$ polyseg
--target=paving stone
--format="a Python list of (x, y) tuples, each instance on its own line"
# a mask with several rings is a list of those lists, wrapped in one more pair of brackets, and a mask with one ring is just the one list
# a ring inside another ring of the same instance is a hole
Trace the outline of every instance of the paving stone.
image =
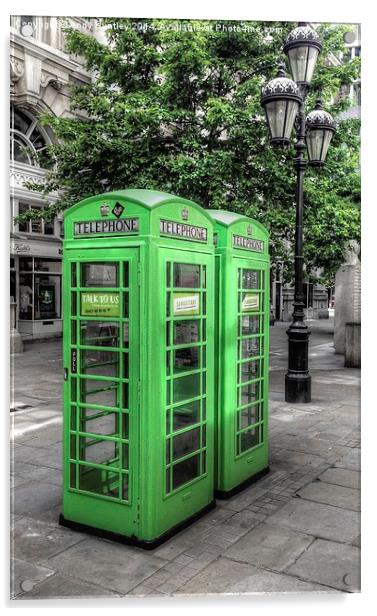
[(86, 535), (58, 526), (47, 525), (45, 522), (41, 522), (31, 518), (23, 517), (15, 522), (11, 540), (11, 547), (12, 551), (17, 558), (27, 560), (30, 562), (38, 563), (74, 544), (86, 538)]
[(349, 470), (353, 470), (360, 471), (361, 469), (361, 462), (360, 449), (356, 448), (350, 450), (336, 462), (334, 466), (338, 468), (344, 468)]
[(31, 481), (27, 484), (22, 485), (16, 489), (12, 490), (11, 495), (11, 510), (17, 514), (30, 517), (30, 514), (46, 511), (54, 507), (61, 502), (61, 488), (55, 485), (45, 482)]
[(320, 539), (316, 539), (310, 546), (287, 571), (292, 574), (306, 580), (321, 583), (344, 591), (355, 592), (360, 590), (360, 549), (356, 547)]
[(25, 444), (26, 445), (14, 445), (14, 455), (15, 463), (17, 466), (17, 461), (24, 462), (36, 465), (40, 465), (46, 467), (61, 469), (62, 467), (62, 457), (58, 450), (54, 450), (52, 446), (48, 448), (48, 451), (44, 448), (31, 447)]
[(32, 599), (53, 599), (76, 597), (84, 598), (99, 597), (120, 597), (121, 595), (97, 585), (86, 583), (69, 576), (56, 573), (44, 581), (35, 585), (31, 591), (22, 593), (17, 599), (29, 600)]
[(117, 545), (113, 542), (90, 538), (70, 547), (63, 552), (44, 561), (44, 565), (62, 573), (74, 576), (81, 580), (93, 583), (117, 592), (124, 594), (145, 580), (162, 567), (167, 562), (159, 558), (123, 545)]
[(21, 593), (27, 591), (31, 591), (35, 584), (42, 581), (49, 576), (53, 575), (54, 571), (51, 567), (39, 566), (21, 559), (15, 558), (11, 558), (11, 565), (10, 579), (11, 589), (11, 598), (15, 597)]
[(226, 509), (230, 509), (235, 512), (239, 512), (247, 507), (265, 493), (266, 489), (261, 486), (259, 481), (257, 486), (256, 484), (245, 490), (241, 493), (228, 500), (222, 501), (220, 499), (217, 501), (221, 507), (223, 507)]
[(360, 471), (351, 470), (340, 468), (331, 468), (328, 469), (318, 477), (320, 481), (328, 483), (347, 487), (356, 489), (360, 489)]
[(276, 592), (297, 592), (308, 591), (329, 592), (328, 588), (320, 584), (305, 582), (295, 577), (263, 570), (251, 565), (237, 562), (224, 558), (219, 558), (180, 588), (175, 594), (182, 595), (234, 594)]
[(315, 481), (306, 486), (297, 493), (302, 498), (339, 507), (356, 511), (360, 511), (360, 491), (355, 489), (326, 483), (319, 481)]
[(245, 535), (235, 544), (224, 553), (225, 557), (280, 572), (284, 570), (297, 559), (300, 554), (308, 547), (313, 540), (312, 536), (307, 535), (286, 529), (272, 526), (267, 523), (262, 523)]
[(293, 530), (318, 537), (335, 541), (351, 543), (360, 532), (360, 513), (333, 506), (297, 498), (293, 499), (277, 512), (268, 519), (269, 523), (280, 527), (289, 528)]
[(249, 530), (260, 524), (265, 517), (248, 509), (246, 509), (234, 514), (230, 518), (224, 522), (224, 526), (226, 526)]
[(185, 548), (184, 546), (176, 544), (174, 537), (173, 539), (152, 551), (150, 552), (154, 555), (166, 560), (172, 560), (176, 558), (180, 554), (184, 552)]

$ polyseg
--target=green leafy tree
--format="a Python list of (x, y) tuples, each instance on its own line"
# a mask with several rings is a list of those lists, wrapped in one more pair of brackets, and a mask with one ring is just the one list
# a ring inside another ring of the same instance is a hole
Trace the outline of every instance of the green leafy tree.
[[(291, 275), (295, 212), (295, 171), (293, 166), (294, 148), (274, 149), (269, 146), (266, 124), (260, 104), (260, 87), (266, 80), (274, 77), (285, 38), (295, 24), (284, 22), (191, 21), (110, 19), (100, 20), (106, 29), (107, 45), (80, 31), (66, 28), (67, 51), (84, 57), (87, 67), (96, 76), (91, 84), (72, 88), (71, 109), (80, 117), (62, 118), (46, 115), (43, 119), (54, 131), (59, 143), (50, 147), (50, 155), (56, 164), (48, 171), (46, 183), (30, 185), (46, 195), (53, 190), (60, 190), (60, 200), (45, 209), (44, 216), (47, 220), (84, 197), (116, 189), (135, 187), (165, 190), (192, 199), (205, 207), (227, 209), (258, 218), (270, 230), (272, 259), (279, 258), (285, 262), (287, 277)], [(323, 268), (323, 280), (329, 282), (342, 259), (345, 243), (350, 239), (359, 239), (360, 178), (358, 170), (359, 130), (358, 120), (348, 120), (340, 123), (330, 148), (326, 166), (320, 172), (308, 169), (305, 184), (305, 258), (308, 276), (319, 268)], [(336, 117), (348, 107), (347, 97), (337, 96), (343, 86), (351, 83), (359, 74), (359, 59), (333, 64), (328, 62), (329, 55), (345, 53), (343, 38), (346, 27), (323, 24), (318, 28), (324, 44), (307, 104), (308, 111), (314, 108), (315, 98), (320, 92), (328, 110)], [(21, 218), (39, 217), (41, 213), (30, 211)]]

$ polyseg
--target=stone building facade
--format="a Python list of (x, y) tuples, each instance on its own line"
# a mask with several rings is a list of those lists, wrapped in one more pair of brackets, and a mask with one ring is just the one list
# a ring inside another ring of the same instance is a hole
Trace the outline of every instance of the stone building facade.
[[(48, 111), (59, 117), (70, 117), (69, 90), (70, 84), (90, 83), (91, 77), (83, 68), (79, 58), (71, 56), (64, 51), (63, 19), (56, 17), (28, 16), (11, 16), (10, 48), (10, 204), (11, 216), (10, 296), (12, 338), (15, 351), (20, 350), (23, 341), (61, 335), (62, 327), (62, 262), (62, 243), (63, 229), (61, 216), (51, 223), (42, 220), (19, 224), (13, 222), (15, 216), (30, 208), (45, 208), (46, 200), (40, 194), (25, 187), (25, 181), (43, 181), (46, 171), (38, 163), (36, 154), (42, 153), (46, 145), (55, 141), (54, 133), (47, 127), (41, 127), (39, 120), (41, 113)], [(95, 20), (88, 21), (80, 18), (69, 18), (71, 25), (95, 33)], [(48, 195), (48, 202), (53, 203), (59, 195), (52, 193)]]

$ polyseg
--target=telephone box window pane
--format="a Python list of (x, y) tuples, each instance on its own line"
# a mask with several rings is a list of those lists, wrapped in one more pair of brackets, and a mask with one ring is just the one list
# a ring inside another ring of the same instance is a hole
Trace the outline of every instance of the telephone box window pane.
[(123, 444), (122, 447), (122, 467), (124, 470), (128, 470), (129, 466), (129, 448), (128, 444)]
[(81, 379), (81, 401), (96, 405), (117, 407), (118, 405), (117, 397), (118, 387), (116, 382), (96, 380)]
[(257, 445), (259, 441), (259, 436), (258, 434), (259, 430), (258, 426), (246, 432), (242, 432), (240, 435), (240, 449), (239, 454)]
[(239, 405), (243, 405), (251, 403), (257, 401), (260, 397), (259, 388), (260, 390), (260, 385), (259, 380), (258, 382), (249, 384), (249, 385), (241, 387), (239, 391)]
[(174, 321), (174, 344), (177, 345), (194, 343), (200, 341), (200, 320), (187, 320), (185, 321)]
[(168, 262), (166, 264), (166, 286), (169, 287), (171, 286), (171, 264), (172, 263)]
[(166, 470), (166, 493), (169, 493), (171, 490), (170, 471), (170, 468)]
[(175, 489), (197, 477), (200, 475), (200, 455), (196, 455), (188, 459), (173, 466), (173, 489)]
[(246, 428), (248, 426), (258, 423), (259, 419), (259, 405), (254, 405), (241, 410), (238, 413), (238, 429)]
[(100, 414), (100, 411), (96, 411), (98, 416), (91, 418), (86, 412), (87, 409), (82, 409), (82, 417), (81, 432), (87, 432), (104, 436), (109, 436), (118, 435), (118, 431), (119, 417), (117, 413), (108, 413)]
[(123, 408), (127, 409), (129, 405), (129, 390), (128, 383), (123, 383)]
[(81, 287), (118, 287), (118, 264), (114, 263), (83, 263), (81, 270)]
[(129, 497), (128, 495), (129, 493), (129, 480), (128, 475), (123, 475), (122, 480), (122, 499), (127, 501)]
[(81, 344), (90, 346), (113, 347), (119, 347), (119, 324), (114, 322), (102, 321), (87, 321), (81, 320)]
[(117, 445), (114, 441), (102, 440), (94, 440), (90, 437), (80, 437), (80, 442), (79, 446), (80, 452), (80, 458), (81, 460), (98, 464), (107, 464), (117, 459), (118, 456), (117, 451)]
[(170, 393), (171, 386), (171, 382), (169, 378), (166, 383), (166, 404), (168, 407), (171, 403), (171, 391)]
[(200, 288), (200, 266), (198, 265), (179, 263), (174, 263), (174, 278), (173, 282), (175, 287), (180, 288)]
[(123, 326), (123, 346), (127, 348), (129, 345), (129, 325), (128, 323), (124, 323)]
[(166, 295), (166, 316), (170, 317), (170, 309), (171, 295), (169, 291)]
[(72, 292), (71, 295), (71, 314), (72, 316), (76, 316), (77, 314), (77, 296), (76, 292)]
[(169, 465), (171, 461), (171, 440), (169, 437), (166, 441), (166, 464)]
[(239, 335), (247, 335), (256, 334), (260, 333), (260, 322), (259, 315), (255, 315), (251, 316), (243, 316), (239, 317)]
[(176, 431), (194, 424), (198, 423), (200, 419), (200, 402), (201, 401), (197, 400), (190, 403), (173, 408), (173, 430)]
[(70, 390), (71, 388), (71, 400), (72, 402), (76, 402), (77, 400), (77, 379), (73, 377), (72, 376), (70, 386), (71, 384)]
[(122, 438), (129, 440), (129, 417), (128, 413), (122, 413), (122, 419), (123, 427)]
[(129, 374), (129, 354), (127, 353), (123, 353), (123, 378), (128, 378)]
[(119, 373), (119, 352), (107, 351), (82, 350), (81, 353), (81, 372), (84, 374), (88, 374), (101, 376), (118, 377)]
[(76, 345), (77, 343), (77, 324), (75, 320), (71, 320), (71, 343), (72, 345)]
[(200, 347), (191, 347), (187, 348), (178, 349), (174, 351), (174, 373), (178, 373), (196, 369), (199, 368), (199, 357)]
[(185, 432), (174, 437), (173, 442), (173, 459), (174, 461), (191, 453), (195, 451), (200, 448), (200, 428), (196, 428), (196, 429)]
[(262, 360), (253, 360), (255, 361), (247, 362), (240, 364), (240, 382), (244, 382), (252, 380), (260, 377), (262, 373), (262, 367), (263, 363)]
[(76, 488), (76, 464), (70, 464), (70, 487), (72, 488)]
[(256, 289), (260, 288), (260, 272), (256, 270), (244, 269), (243, 272), (243, 288), (246, 289)]
[(128, 318), (129, 316), (129, 296), (128, 292), (125, 292), (123, 295), (123, 316), (124, 318)]
[(76, 267), (76, 263), (72, 263), (71, 266), (71, 287), (75, 287), (77, 286)]
[(173, 401), (174, 403), (182, 401), (199, 396), (200, 392), (200, 373), (196, 373), (198, 374), (194, 374), (174, 379), (173, 386)]
[(90, 492), (115, 498), (119, 498), (119, 474), (113, 471), (108, 471), (79, 465), (79, 489)]
[(123, 265), (123, 285), (124, 287), (128, 287), (129, 285), (129, 264), (128, 262), (124, 262)]
[(71, 421), (70, 422), (71, 430), (76, 430), (76, 408), (75, 406), (71, 406), (70, 409), (70, 417)]
[(70, 438), (70, 458), (72, 459), (76, 459), (76, 435), (71, 435)]
[(251, 339), (243, 340), (239, 343), (241, 348), (241, 352), (240, 355), (242, 359), (259, 355), (260, 353), (260, 338), (253, 338)]
[(202, 267), (202, 288), (206, 288), (206, 267), (204, 264)]

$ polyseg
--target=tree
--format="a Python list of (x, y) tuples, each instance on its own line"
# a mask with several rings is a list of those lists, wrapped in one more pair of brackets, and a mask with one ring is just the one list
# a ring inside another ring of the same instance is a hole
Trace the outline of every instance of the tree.
[[(59, 200), (44, 211), (44, 218), (52, 218), (59, 211), (90, 195), (129, 186), (165, 190), (191, 199), (206, 207), (226, 209), (256, 217), (270, 230), (272, 258), (284, 259), (290, 276), (295, 213), (295, 173), (292, 162), (294, 151), (293, 146), (283, 151), (269, 147), (265, 120), (260, 104), (260, 89), (263, 82), (274, 76), (285, 38), (295, 24), (284, 22), (191, 21), (111, 19), (100, 20), (106, 29), (107, 44), (102, 44), (91, 36), (70, 28), (66, 29), (67, 51), (85, 57), (87, 68), (96, 75), (92, 84), (72, 88), (71, 109), (81, 117), (60, 119), (47, 114), (42, 121), (49, 124), (60, 142), (50, 147), (50, 154), (56, 165), (48, 171), (46, 184), (31, 186), (47, 195), (52, 189), (61, 191)], [(308, 171), (305, 187), (305, 257), (308, 275), (320, 267), (329, 278), (341, 261), (345, 243), (350, 239), (359, 239), (359, 220), (360, 180), (358, 170), (358, 124), (352, 120), (342, 122), (330, 148), (327, 164), (321, 172)], [(359, 75), (359, 59), (331, 66), (327, 61), (328, 55), (344, 52), (343, 35), (347, 27), (323, 24), (318, 28), (324, 43), (307, 107), (310, 111), (320, 90), (325, 103)], [(335, 117), (348, 106), (346, 97), (337, 97), (335, 103), (325, 106)], [(23, 218), (40, 216), (40, 212), (29, 211)]]

